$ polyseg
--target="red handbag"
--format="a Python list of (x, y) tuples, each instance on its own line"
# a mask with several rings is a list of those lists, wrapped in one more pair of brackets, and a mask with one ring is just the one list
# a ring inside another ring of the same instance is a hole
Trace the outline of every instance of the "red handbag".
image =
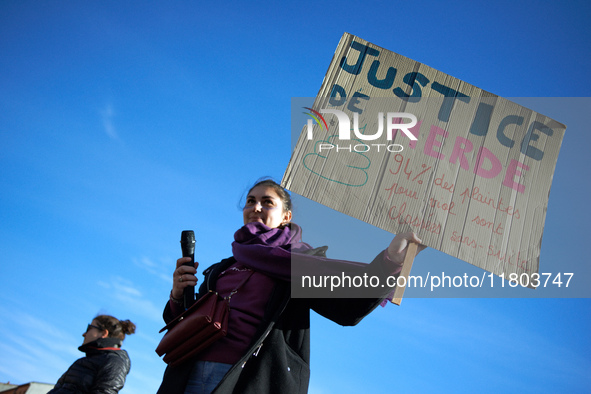
[(252, 275), (252, 272), (235, 288), (227, 298), (221, 297), (218, 293), (211, 290), (194, 303), (191, 307), (178, 316), (158, 332), (168, 330), (156, 348), (156, 352), (159, 356), (163, 356), (163, 361), (172, 366), (178, 365), (194, 356), (222, 337), (226, 335), (228, 329), (229, 307), (230, 299), (238, 290)]

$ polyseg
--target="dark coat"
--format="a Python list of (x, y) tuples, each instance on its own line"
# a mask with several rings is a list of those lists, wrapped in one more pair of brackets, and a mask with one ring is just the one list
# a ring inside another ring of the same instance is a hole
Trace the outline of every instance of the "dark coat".
[[(309, 299), (299, 298), (291, 298), (291, 287), (289, 282), (277, 281), (264, 315), (263, 321), (257, 332), (249, 350), (226, 374), (213, 393), (218, 394), (236, 393), (251, 394), (279, 393), (284, 394), (307, 393), (310, 375), (310, 309), (343, 326), (356, 325), (384, 299), (368, 298), (355, 299), (349, 298), (334, 299), (322, 298)], [(184, 393), (185, 386), (192, 368), (192, 361), (175, 367), (169, 366), (165, 370), (163, 381), (158, 393), (163, 394)], [(232, 257), (211, 266), (204, 272), (205, 280), (199, 290), (199, 296), (214, 288), (219, 274), (237, 261)], [(381, 253), (369, 266), (380, 269), (383, 257)], [(164, 320), (168, 322), (174, 318), (167, 303), (164, 313)], [(326, 247), (309, 250), (308, 253), (323, 257)]]
[(116, 338), (102, 338), (79, 347), (80, 350), (86, 353), (86, 357), (81, 358), (74, 362), (70, 367), (59, 379), (55, 386), (48, 394), (69, 394), (74, 393), (111, 394), (118, 393), (123, 387), (125, 383), (126, 377), (130, 370), (130, 360), (126, 351), (116, 347), (121, 345), (121, 340)]

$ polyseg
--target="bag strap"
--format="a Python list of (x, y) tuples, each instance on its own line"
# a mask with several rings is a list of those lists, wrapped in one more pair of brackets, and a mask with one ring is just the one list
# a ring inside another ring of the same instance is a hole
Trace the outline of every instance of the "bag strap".
[(250, 273), (235, 287), (225, 299), (226, 299), (229, 304), (230, 301), (232, 296), (237, 293), (240, 288), (247, 282), (254, 273), (254, 271), (250, 269)]

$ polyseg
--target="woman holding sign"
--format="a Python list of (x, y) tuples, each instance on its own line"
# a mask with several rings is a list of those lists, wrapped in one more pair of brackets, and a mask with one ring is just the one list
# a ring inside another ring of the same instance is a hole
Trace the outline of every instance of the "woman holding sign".
[[(385, 299), (392, 289), (387, 287), (380, 288), (380, 293), (372, 298), (291, 298), (291, 277), (307, 273), (369, 275), (385, 278), (399, 275), (409, 242), (422, 243), (413, 232), (397, 235), (386, 249), (377, 256), (371, 264), (366, 264), (328, 259), (325, 255), (326, 247), (314, 248), (301, 241), (301, 229), (292, 220), (292, 206), (290, 196), (282, 187), (272, 180), (264, 180), (255, 184), (248, 192), (243, 210), (244, 226), (235, 233), (232, 245), (233, 256), (213, 265), (204, 272), (205, 279), (199, 290), (198, 298), (213, 289), (225, 298), (231, 294), (228, 333), (188, 361), (178, 365), (167, 367), (159, 393), (307, 393), (309, 378), (309, 326), (311, 309), (340, 325), (355, 325)], [(197, 284), (197, 262), (194, 267), (183, 265), (191, 258), (180, 258), (173, 274), (173, 287), (164, 312), (164, 319), (167, 323), (183, 312), (182, 300), (184, 288)]]

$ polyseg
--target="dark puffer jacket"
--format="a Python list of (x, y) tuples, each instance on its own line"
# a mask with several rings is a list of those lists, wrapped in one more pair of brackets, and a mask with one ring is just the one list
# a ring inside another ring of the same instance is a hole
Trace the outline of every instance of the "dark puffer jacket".
[(79, 347), (79, 350), (86, 353), (86, 357), (81, 358), (74, 362), (70, 367), (60, 378), (52, 390), (47, 394), (61, 394), (80, 393), (105, 394), (117, 393), (122, 389), (125, 383), (126, 377), (130, 370), (130, 360), (127, 351), (120, 349), (122, 340), (115, 338), (102, 338)]

